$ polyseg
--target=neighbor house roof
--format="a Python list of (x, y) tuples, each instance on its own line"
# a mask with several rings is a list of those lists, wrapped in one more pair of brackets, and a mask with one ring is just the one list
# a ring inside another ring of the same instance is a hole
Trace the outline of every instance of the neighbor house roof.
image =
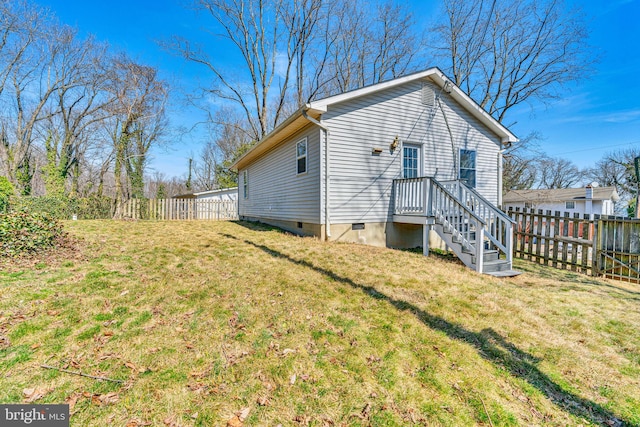
[(197, 192), (187, 193), (174, 196), (171, 198), (195, 198), (199, 196), (211, 195), (220, 194), (224, 194), (232, 192), (237, 191), (237, 187), (231, 187), (233, 188), (228, 188), (212, 190)]
[[(586, 188), (581, 188), (551, 189), (525, 190), (514, 190), (510, 191), (503, 196), (503, 204), (524, 202), (535, 203), (539, 203), (562, 202), (574, 200), (586, 200)], [(609, 200), (618, 201), (619, 197), (616, 191), (615, 187), (609, 186), (607, 187), (592, 187), (593, 195), (591, 200)]]
[(503, 144), (515, 142), (519, 139), (499, 122), (495, 119), (459, 88), (449, 80), (439, 68), (435, 67), (426, 70), (347, 92), (308, 103), (304, 105), (290, 116), (270, 133), (263, 138), (250, 150), (241, 157), (230, 168), (234, 170), (238, 170), (251, 162), (309, 124), (308, 116), (315, 120), (319, 120), (321, 116), (332, 105), (350, 100), (421, 79), (429, 78), (443, 89), (448, 83), (450, 90), (449, 95), (455, 100), (468, 112), (500, 137)]

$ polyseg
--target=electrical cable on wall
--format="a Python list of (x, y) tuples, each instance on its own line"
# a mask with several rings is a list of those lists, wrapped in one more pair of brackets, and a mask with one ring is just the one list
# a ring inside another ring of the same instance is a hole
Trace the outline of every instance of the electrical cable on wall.
[[(458, 178), (457, 173), (458, 168), (457, 167), (457, 163), (458, 157), (456, 153), (454, 140), (452, 131), (450, 126), (445, 112), (441, 102), (440, 97), (441, 91), (437, 98), (437, 102), (440, 109), (443, 115), (444, 120), (450, 139), (451, 147), (452, 151), (453, 165), (453, 173), (456, 179)], [(444, 86), (443, 89), (444, 91)]]

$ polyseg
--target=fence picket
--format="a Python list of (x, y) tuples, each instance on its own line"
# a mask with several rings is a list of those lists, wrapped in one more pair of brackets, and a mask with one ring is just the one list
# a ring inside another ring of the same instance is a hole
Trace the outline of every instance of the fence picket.
[(130, 199), (121, 203), (119, 210), (121, 217), (126, 218), (140, 220), (158, 220), (162, 221), (167, 220), (207, 220), (211, 221), (230, 220), (234, 220), (238, 219), (238, 206), (237, 201), (233, 200), (164, 199)]
[(516, 223), (514, 234), (514, 256), (544, 265), (595, 275), (602, 275), (608, 278), (640, 283), (640, 220), (634, 219), (595, 215), (592, 217), (586, 214), (581, 218), (577, 213), (571, 218), (567, 212), (561, 216), (557, 210), (552, 216), (551, 211), (544, 212), (525, 208), (521, 210), (517, 208), (507, 212)]

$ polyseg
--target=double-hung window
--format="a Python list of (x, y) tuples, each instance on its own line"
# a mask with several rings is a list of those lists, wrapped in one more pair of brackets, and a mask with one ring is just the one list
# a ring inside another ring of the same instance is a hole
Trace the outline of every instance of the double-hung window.
[(248, 172), (249, 171), (245, 170), (243, 172), (243, 196), (245, 199), (248, 198)]
[(565, 209), (570, 210), (575, 209), (575, 202), (573, 201), (566, 201), (565, 204)]
[(307, 172), (307, 140), (305, 139), (298, 142), (296, 148), (296, 154), (297, 174), (303, 174)]
[(460, 149), (460, 155), (459, 178), (463, 182), (468, 186), (472, 188), (476, 187), (476, 150)]

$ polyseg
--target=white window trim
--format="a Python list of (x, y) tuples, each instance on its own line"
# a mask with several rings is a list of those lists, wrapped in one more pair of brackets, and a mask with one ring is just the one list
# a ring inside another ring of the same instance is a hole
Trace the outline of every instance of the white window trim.
[(400, 164), (400, 176), (405, 179), (404, 172), (404, 147), (417, 148), (417, 177), (424, 177), (424, 169), (423, 148), (422, 144), (409, 141), (403, 141), (401, 146)]
[[(297, 141), (295, 145), (295, 149), (296, 161), (295, 160), (296, 175), (303, 175), (307, 174), (309, 169), (308, 154), (308, 143), (307, 138), (303, 138), (302, 140)], [(303, 158), (305, 159), (305, 171), (303, 172), (298, 172), (298, 161)], [(304, 143), (305, 148), (305, 152), (304, 156), (298, 156), (298, 145), (302, 143)]]
[[(575, 201), (565, 201), (565, 210), (575, 210)], [(570, 204), (573, 206), (569, 207), (569, 205)]]
[(248, 199), (248, 170), (244, 169), (246, 170), (243, 170), (243, 197), (244, 199)]
[[(471, 188), (477, 188), (477, 171), (478, 151), (473, 149), (463, 148), (459, 148), (458, 167), (458, 178), (461, 182), (462, 178), (462, 174), (461, 173), (463, 169), (468, 170), (474, 170), (474, 186)], [(474, 152), (474, 168), (462, 168), (462, 151)]]

